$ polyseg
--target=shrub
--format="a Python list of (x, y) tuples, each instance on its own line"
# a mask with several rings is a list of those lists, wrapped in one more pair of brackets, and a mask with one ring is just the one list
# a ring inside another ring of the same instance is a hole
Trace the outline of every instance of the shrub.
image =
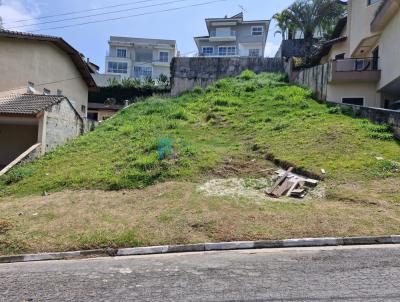
[(171, 120), (172, 119), (181, 120), (188, 120), (188, 118), (186, 113), (183, 109), (181, 110), (180, 110), (170, 115)]
[(289, 124), (285, 122), (281, 121), (280, 121), (276, 123), (275, 123), (272, 128), (272, 130), (277, 131), (283, 130), (284, 129), (290, 126), (289, 125)]
[(241, 73), (240, 78), (247, 81), (247, 80), (251, 80), (251, 79), (255, 78), (256, 74), (252, 71), (250, 70), (246, 70)]
[(192, 92), (195, 94), (202, 94), (203, 92), (203, 91), (202, 87), (198, 86), (194, 87), (194, 88)]
[(335, 106), (328, 108), (328, 111), (326, 111), (330, 114), (341, 114), (341, 110), (340, 106)]

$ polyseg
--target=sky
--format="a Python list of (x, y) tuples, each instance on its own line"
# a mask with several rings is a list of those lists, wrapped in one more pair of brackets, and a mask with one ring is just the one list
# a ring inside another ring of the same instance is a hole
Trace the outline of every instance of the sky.
[[(193, 36), (208, 35), (204, 18), (231, 16), (243, 11), (245, 20), (262, 19), (271, 19), (274, 14), (289, 6), (294, 0), (228, 0), (206, 4), (202, 6), (188, 7), (177, 10), (139, 16), (132, 15), (176, 8), (215, 1), (215, 0), (84, 0), (0, 0), (0, 16), (3, 20), (3, 25), (7, 29), (59, 36), (63, 38), (92, 61), (101, 67), (101, 71), (104, 71), (105, 58), (108, 47), (109, 36), (121, 36), (166, 39), (172, 39), (177, 41), (178, 48), (182, 55), (188, 55), (197, 51)], [(266, 50), (266, 56), (274, 56), (280, 44), (281, 39), (279, 35), (274, 36), (275, 24), (271, 23)], [(49, 28), (119, 17), (127, 17), (127, 18), (72, 27), (46, 30)], [(84, 18), (54, 23), (38, 24), (62, 19), (84, 17)], [(70, 12), (80, 12), (76, 14), (43, 19), (43, 17), (64, 14)], [(121, 6), (100, 10), (106, 6), (117, 5), (124, 4)], [(108, 12), (107, 14), (91, 17), (86, 16)], [(153, 5), (153, 7), (139, 8), (148, 5)], [(117, 13), (110, 14), (111, 11), (121, 11)], [(29, 21), (15, 22), (29, 19)]]

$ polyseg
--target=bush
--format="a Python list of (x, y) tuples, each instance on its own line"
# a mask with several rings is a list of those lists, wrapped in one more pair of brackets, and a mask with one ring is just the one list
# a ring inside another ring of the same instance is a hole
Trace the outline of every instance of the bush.
[(203, 91), (202, 87), (198, 86), (196, 86), (195, 88), (194, 86), (193, 93), (196, 94), (202, 94), (203, 92)]
[(250, 80), (256, 77), (256, 75), (253, 71), (249, 70), (246, 70), (241, 73), (240, 78), (244, 80)]

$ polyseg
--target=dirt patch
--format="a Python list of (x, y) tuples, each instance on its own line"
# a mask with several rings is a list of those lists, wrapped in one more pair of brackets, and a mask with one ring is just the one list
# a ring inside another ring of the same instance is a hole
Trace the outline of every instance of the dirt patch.
[(243, 176), (250, 177), (268, 177), (274, 174), (274, 172), (277, 168), (270, 162), (263, 159), (246, 157), (242, 158), (238, 157), (226, 157), (221, 165), (213, 171), (213, 174), (218, 177), (224, 178), (233, 177)]
[(272, 178), (261, 178), (257, 179), (249, 178), (245, 179), (239, 178), (226, 178), (224, 179), (213, 179), (197, 187), (198, 192), (205, 194), (207, 196), (227, 197), (242, 198), (246, 198), (258, 200), (266, 200), (267, 198), (264, 190), (272, 185)]

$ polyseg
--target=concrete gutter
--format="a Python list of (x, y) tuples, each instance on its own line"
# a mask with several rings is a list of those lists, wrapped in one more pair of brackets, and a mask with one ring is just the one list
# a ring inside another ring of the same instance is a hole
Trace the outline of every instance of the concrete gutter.
[(145, 255), (173, 253), (195, 252), (218, 251), (257, 249), (288, 248), (301, 247), (343, 246), (349, 246), (383, 244), (400, 244), (400, 235), (393, 235), (389, 236), (367, 237), (342, 237), (336, 238), (332, 237), (320, 238), (308, 238), (280, 240), (250, 241), (207, 243), (183, 245), (171, 245), (144, 247), (113, 249), (112, 248), (91, 250), (64, 252), (17, 255), (11, 256), (0, 256), (0, 263), (30, 262), (35, 261), (58, 260), (73, 259), (89, 257), (120, 256)]

